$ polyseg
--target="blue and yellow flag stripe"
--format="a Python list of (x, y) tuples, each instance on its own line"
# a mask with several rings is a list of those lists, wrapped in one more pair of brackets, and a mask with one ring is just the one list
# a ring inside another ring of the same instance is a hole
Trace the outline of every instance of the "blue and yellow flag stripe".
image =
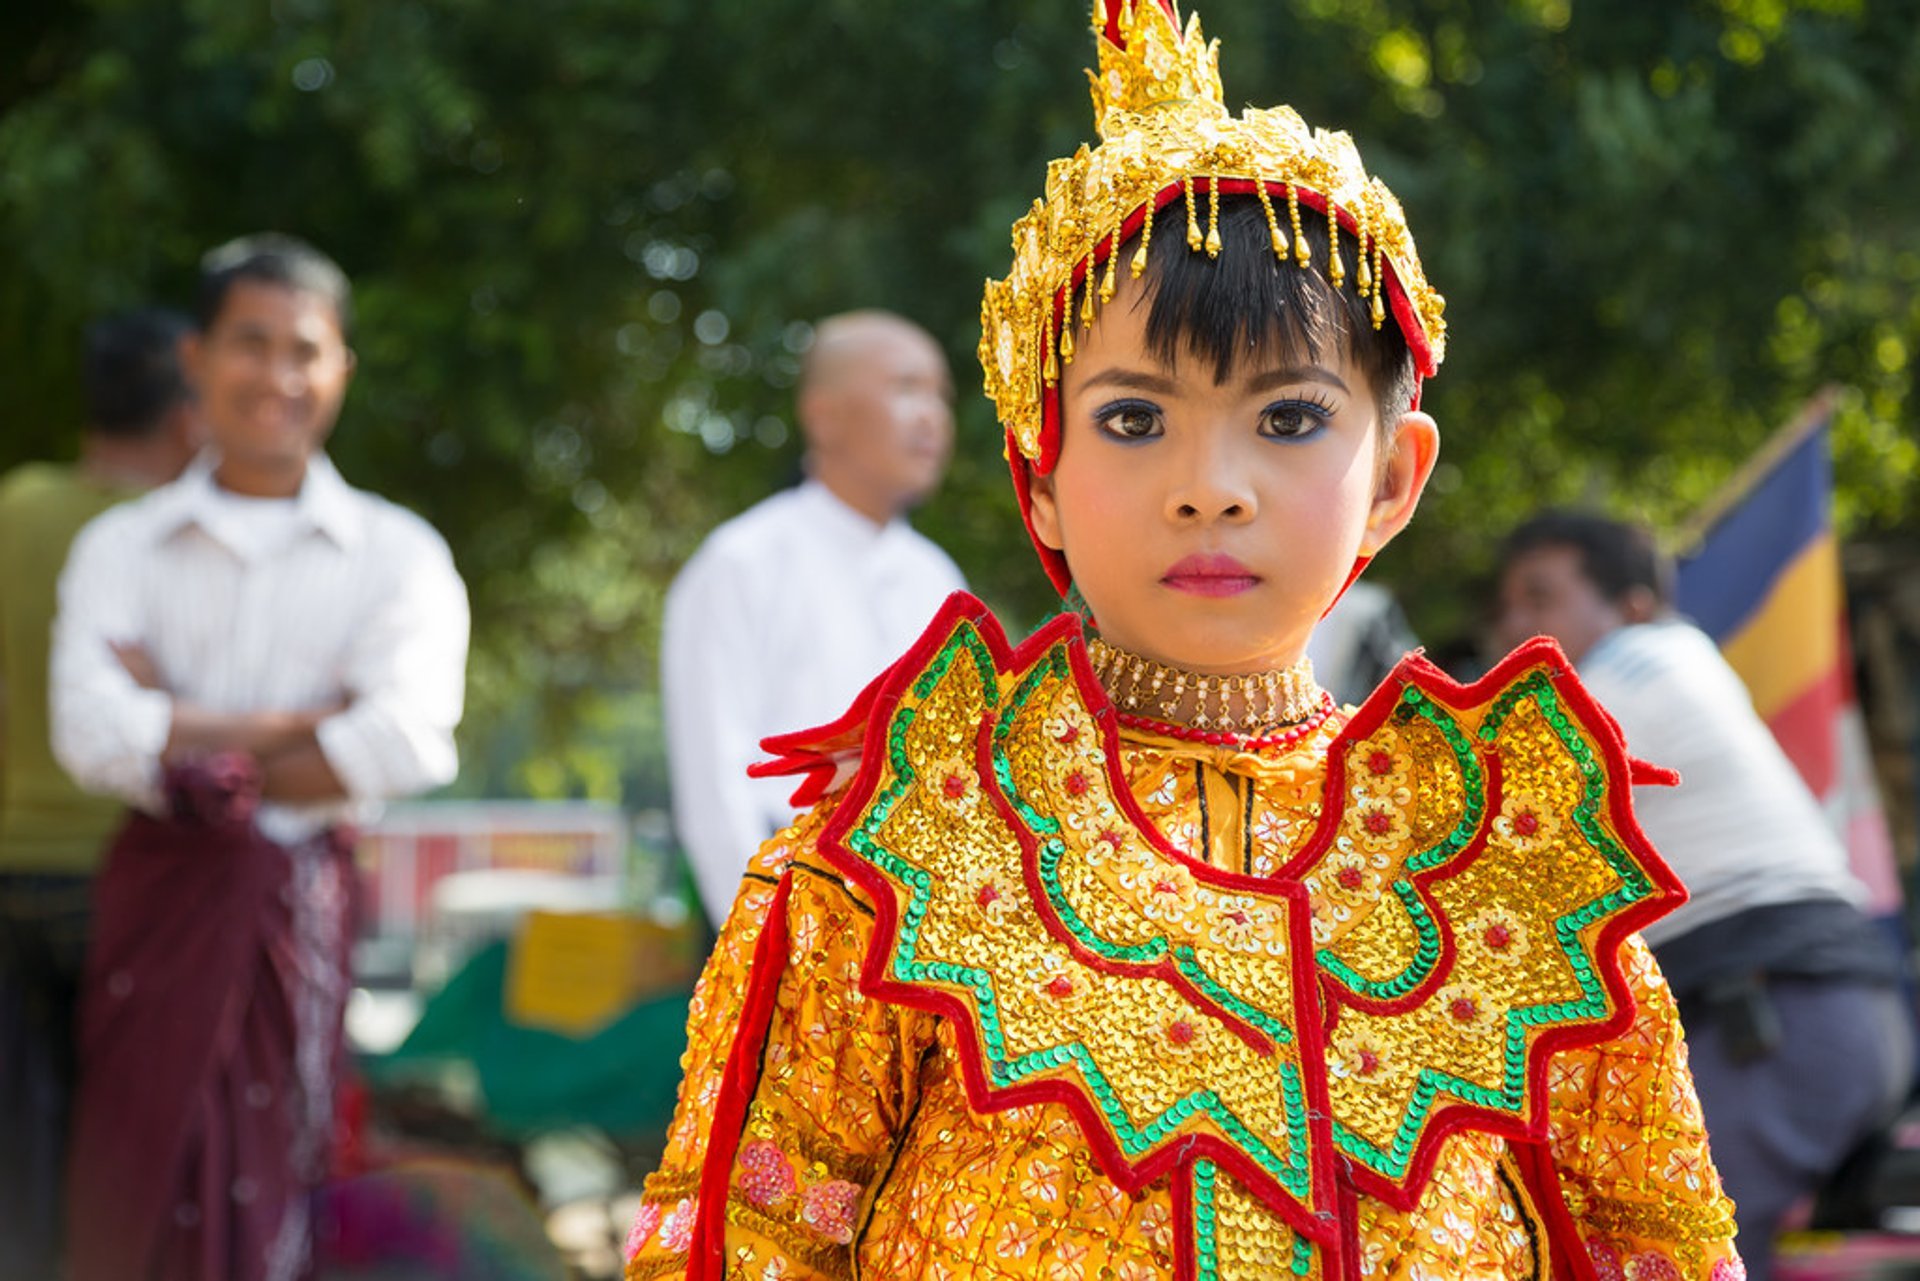
[(1835, 721), (1847, 697), (1843, 588), (1837, 543), (1832, 526), (1832, 478), (1827, 414), (1822, 413), (1789, 429), (1786, 448), (1773, 458), (1762, 458), (1762, 469), (1744, 493), (1714, 521), (1695, 551), (1680, 563), (1677, 604), (1714, 638), (1747, 686), (1756, 707), (1816, 795), (1824, 795), (1837, 775)]

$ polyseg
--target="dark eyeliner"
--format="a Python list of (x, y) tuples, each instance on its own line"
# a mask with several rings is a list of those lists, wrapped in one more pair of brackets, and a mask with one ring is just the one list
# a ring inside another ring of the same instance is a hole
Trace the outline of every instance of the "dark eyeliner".
[(1120, 443), (1132, 443), (1156, 438), (1160, 434), (1158, 430), (1148, 435), (1135, 436), (1114, 430), (1111, 424), (1116, 418), (1129, 413), (1140, 413), (1150, 417), (1158, 429), (1163, 413), (1161, 407), (1153, 402), (1136, 398), (1124, 398), (1106, 403), (1093, 412), (1093, 423), (1106, 437)]
[[(1294, 442), (1309, 439), (1323, 431), (1329, 426), (1337, 407), (1330, 399), (1312, 394), (1282, 398), (1270, 403), (1260, 411), (1261, 434), (1285, 442)], [(1288, 410), (1305, 414), (1314, 420), (1310, 429), (1294, 434), (1269, 433), (1263, 429), (1276, 413)]]

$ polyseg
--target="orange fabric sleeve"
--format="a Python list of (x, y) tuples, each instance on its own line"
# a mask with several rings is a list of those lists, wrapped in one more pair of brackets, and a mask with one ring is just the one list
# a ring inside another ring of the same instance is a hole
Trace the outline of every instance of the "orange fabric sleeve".
[(1633, 1278), (1729, 1281), (1744, 1275), (1735, 1252), (1733, 1209), (1711, 1160), (1703, 1117), (1694, 1089), (1675, 1001), (1646, 944), (1636, 935), (1629, 939), (1620, 956), (1636, 1005), (1636, 1018), (1623, 1035), (1586, 1050), (1557, 1056), (1550, 1066), (1551, 1150), (1565, 1204), (1599, 1281)]
[[(661, 1168), (648, 1179), (628, 1244), (627, 1279), (715, 1275), (700, 1246), (707, 1233), (720, 1233), (725, 1274), (807, 1279), (851, 1277), (853, 1243), (914, 1101), (919, 1055), (933, 1043), (931, 1017), (864, 999), (857, 984), (872, 928), (872, 905), (820, 861), (813, 845), (833, 803), (827, 802), (768, 843), (756, 856), (691, 1001), (683, 1083)], [(734, 1133), (718, 1133), (729, 1114), (727, 1095), (742, 1092), (746, 1108)], [(723, 1195), (716, 1167), (726, 1162)], [(763, 944), (770, 927), (779, 950)], [(757, 1048), (738, 1040), (764, 1035)]]

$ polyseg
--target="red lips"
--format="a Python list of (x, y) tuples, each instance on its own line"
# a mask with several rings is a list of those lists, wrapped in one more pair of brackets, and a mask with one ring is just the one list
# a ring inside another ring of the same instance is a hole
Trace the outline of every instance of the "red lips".
[(1232, 556), (1221, 553), (1202, 553), (1184, 557), (1167, 570), (1160, 580), (1162, 584), (1174, 590), (1205, 597), (1228, 597), (1250, 590), (1261, 581), (1256, 573)]

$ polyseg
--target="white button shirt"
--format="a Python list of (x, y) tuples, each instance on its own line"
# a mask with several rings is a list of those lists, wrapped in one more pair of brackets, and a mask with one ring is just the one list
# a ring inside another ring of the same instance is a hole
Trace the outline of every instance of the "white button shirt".
[(683, 569), (667, 595), (662, 652), (663, 695), (675, 822), (710, 920), (724, 921), (750, 856), (768, 837), (792, 820), (793, 779), (749, 780), (745, 769), (763, 756), (760, 739), (829, 722), (844, 712), (857, 693), (916, 640), (946, 597), (965, 586), (959, 570), (943, 551), (900, 519), (879, 527), (816, 481), (772, 496), (715, 529)]
[[(257, 820), (266, 836), (289, 843), (340, 820), (365, 821), (381, 799), (423, 791), (450, 781), (458, 769), (453, 733), (462, 712), (469, 620), (465, 590), (444, 540), (418, 516), (374, 495), (349, 487), (323, 454), (315, 456), (289, 511), (253, 519), (212, 481), (215, 459), (204, 455), (178, 481), (97, 517), (77, 536), (61, 578), (50, 673), (52, 739), (56, 756), (80, 786), (159, 813), (160, 756), (170, 732), (173, 697), (221, 713), (306, 710), (346, 701), (346, 709), (319, 722), (318, 746), (349, 795), (346, 801), (300, 806), (262, 804)], [(143, 689), (126, 673), (111, 646), (137, 642), (151, 655), (167, 692)]]

